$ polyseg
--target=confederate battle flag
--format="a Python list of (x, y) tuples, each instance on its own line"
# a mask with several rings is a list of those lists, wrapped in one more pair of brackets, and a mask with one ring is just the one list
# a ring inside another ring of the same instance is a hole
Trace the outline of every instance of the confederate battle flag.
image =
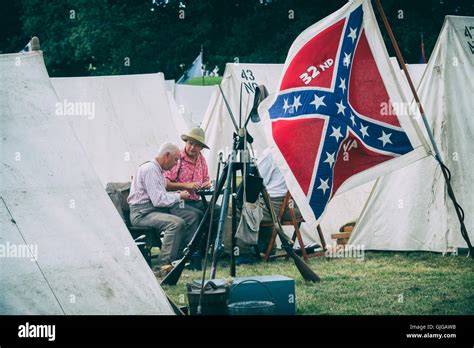
[(314, 223), (321, 217), (330, 199), (337, 193), (341, 193), (426, 156), (428, 149), (411, 115), (394, 112), (405, 109), (401, 105), (407, 103), (390, 61), (369, 0), (351, 1), (342, 8), (301, 33), (290, 48), (277, 92), (268, 98), (260, 105), (259, 112), (263, 117), (268, 140), (272, 145), (274, 157), (286, 180), (288, 187), (307, 222)]

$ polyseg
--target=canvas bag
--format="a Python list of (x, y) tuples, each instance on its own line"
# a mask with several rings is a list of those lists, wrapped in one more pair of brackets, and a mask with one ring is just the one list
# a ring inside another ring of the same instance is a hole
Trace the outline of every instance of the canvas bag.
[(263, 210), (261, 206), (258, 202), (252, 203), (248, 202), (244, 202), (242, 209), (241, 219), (238, 226), (235, 237), (243, 243), (247, 245), (258, 245), (258, 236), (259, 228), (261, 221), (263, 217)]

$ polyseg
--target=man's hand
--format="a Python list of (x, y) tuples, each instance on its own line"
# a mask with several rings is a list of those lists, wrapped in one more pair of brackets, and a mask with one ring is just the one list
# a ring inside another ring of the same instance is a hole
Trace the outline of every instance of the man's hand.
[(180, 191), (179, 194), (180, 194), (180, 198), (185, 201), (189, 200), (190, 195), (189, 192), (185, 191)]
[(187, 190), (191, 190), (195, 191), (201, 189), (201, 185), (197, 182), (189, 182), (191, 183), (186, 183), (185, 186)]

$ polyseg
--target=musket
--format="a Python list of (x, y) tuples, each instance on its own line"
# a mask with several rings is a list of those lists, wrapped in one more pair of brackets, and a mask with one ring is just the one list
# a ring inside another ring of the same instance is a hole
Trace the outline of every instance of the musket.
[(284, 233), (281, 224), (279, 220), (276, 216), (268, 193), (266, 188), (262, 188), (262, 193), (267, 209), (270, 211), (275, 228), (279, 236), (283, 248), (286, 252), (293, 260), (297, 268), (302, 276), (305, 280), (315, 282), (319, 282), (320, 280), (319, 276), (310, 268), (308, 264), (303, 261), (296, 253), (293, 248), (292, 243), (290, 244), (287, 237)]
[(229, 157), (227, 164), (225, 168), (227, 168), (227, 173), (221, 173), (226, 175), (226, 182), (227, 182), (225, 190), (223, 194), (223, 200), (221, 209), (220, 214), (218, 226), (217, 233), (214, 245), (213, 259), (212, 260), (210, 274), (210, 279), (215, 279), (217, 269), (217, 265), (221, 250), (221, 247), (223, 236), (227, 215), (227, 211), (229, 203), (231, 184), (231, 180), (234, 168), (235, 155), (235, 151), (232, 151)]
[[(207, 208), (201, 221), (196, 231), (184, 251), (183, 256), (176, 264), (172, 270), (163, 278), (160, 284), (167, 285), (176, 285), (184, 269), (187, 262), (191, 257), (195, 251), (199, 249), (202, 238), (205, 231), (205, 223), (207, 219), (210, 214), (210, 209), (214, 209), (214, 205), (210, 204)], [(223, 170), (217, 183), (215, 186), (217, 188), (213, 193), (211, 202), (216, 202), (216, 198), (218, 194), (222, 189), (228, 168), (227, 164), (223, 169)]]
[[(274, 225), (282, 244), (282, 247), (293, 260), (297, 268), (304, 279), (309, 281), (316, 282), (320, 281), (319, 277), (296, 253), (284, 233), (279, 220), (276, 217), (268, 193), (264, 187), (262, 191), (265, 203), (271, 214)], [(235, 131), (239, 134), (239, 130), (236, 123), (234, 116), (221, 87), (219, 86), (220, 91), (222, 95), (228, 112), (234, 126)], [(255, 113), (259, 103), (258, 98), (254, 98), (254, 106), (248, 117), (251, 119), (255, 118)], [(259, 86), (259, 92), (265, 93), (264, 86), (263, 85), (262, 90)], [(249, 140), (249, 146), (253, 153), (253, 150)], [(248, 123), (248, 118), (245, 124), (245, 127)], [(249, 134), (246, 135), (250, 138)]]

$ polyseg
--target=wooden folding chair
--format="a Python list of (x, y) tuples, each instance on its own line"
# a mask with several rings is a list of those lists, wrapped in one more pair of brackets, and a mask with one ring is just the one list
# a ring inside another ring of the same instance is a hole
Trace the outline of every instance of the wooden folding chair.
[[(294, 207), (294, 202), (292, 197), (289, 191), (288, 191), (285, 196), (284, 200), (277, 217), (280, 222), (282, 226), (293, 226), (294, 230), (292, 238), (293, 243), (298, 238), (298, 243), (301, 249), (301, 252), (304, 260), (307, 262), (308, 258), (312, 256), (320, 256), (321, 252), (308, 255), (306, 251), (300, 230), (300, 225), (304, 221), (303, 217), (297, 218), (295, 214)], [(268, 261), (270, 259), (270, 255), (277, 236), (277, 232), (272, 221), (268, 223), (261, 223), (259, 227), (271, 227), (273, 232), (272, 231), (272, 236), (265, 254), (265, 261)], [(325, 240), (319, 224), (317, 228), (323, 249), (323, 255), (326, 248)], [(286, 210), (288, 208), (290, 216), (290, 220), (286, 220), (283, 218)], [(274, 257), (284, 256), (286, 255), (278, 255)]]

